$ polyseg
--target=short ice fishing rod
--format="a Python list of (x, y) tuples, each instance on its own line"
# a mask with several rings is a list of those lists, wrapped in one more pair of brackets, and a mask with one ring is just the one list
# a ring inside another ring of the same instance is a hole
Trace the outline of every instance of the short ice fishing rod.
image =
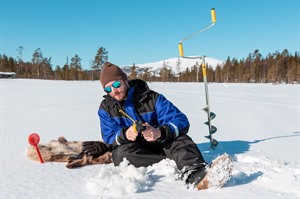
[(146, 129), (146, 128), (147, 127), (143, 126), (142, 121), (139, 121), (135, 120), (128, 115), (127, 113), (120, 109), (119, 112), (126, 117), (132, 121), (133, 123), (134, 130), (137, 132), (140, 132)]
[(184, 56), (183, 45), (182, 46), (183, 41), (184, 41), (212, 27), (216, 22), (216, 13), (214, 8), (212, 8), (211, 11), (211, 15), (212, 21), (210, 25), (195, 32), (183, 38), (179, 43), (179, 51), (180, 57), (184, 58), (193, 59), (200, 59), (202, 63), (201, 65), (203, 74), (203, 78), (205, 89), (206, 103), (206, 107), (203, 109), (207, 114), (208, 121), (204, 123), (207, 125), (208, 125), (209, 131), (209, 135), (205, 136), (206, 138), (210, 140), (210, 145), (212, 149), (215, 149), (218, 144), (218, 141), (213, 138), (212, 136), (217, 130), (217, 128), (211, 124), (211, 120), (213, 120), (216, 116), (216, 114), (210, 111), (209, 97), (208, 90), (208, 83), (207, 79), (206, 70), (205, 56), (195, 57), (190, 57)]

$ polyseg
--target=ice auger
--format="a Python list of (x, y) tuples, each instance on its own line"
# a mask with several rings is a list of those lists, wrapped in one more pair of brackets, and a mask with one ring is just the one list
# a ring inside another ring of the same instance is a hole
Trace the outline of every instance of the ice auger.
[(217, 128), (211, 124), (211, 122), (216, 116), (216, 114), (210, 111), (209, 97), (208, 90), (208, 83), (206, 73), (206, 69), (205, 56), (193, 57), (195, 56), (191, 57), (184, 56), (183, 45), (182, 46), (183, 41), (188, 39), (212, 27), (216, 22), (216, 13), (214, 8), (211, 9), (211, 14), (212, 22), (210, 25), (195, 32), (183, 38), (179, 43), (179, 51), (180, 57), (190, 59), (200, 59), (201, 63), (201, 66), (203, 74), (203, 78), (205, 89), (206, 103), (206, 107), (203, 109), (207, 114), (208, 121), (204, 123), (207, 125), (208, 125), (209, 130), (209, 134), (210, 135), (204, 136), (210, 140), (210, 145), (212, 149), (216, 149), (214, 148), (218, 145), (218, 141), (213, 138), (212, 136), (217, 130)]

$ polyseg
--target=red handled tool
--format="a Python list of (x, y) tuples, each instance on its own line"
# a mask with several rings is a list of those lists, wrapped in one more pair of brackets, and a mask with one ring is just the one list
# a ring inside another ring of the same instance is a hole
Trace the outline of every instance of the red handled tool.
[(31, 133), (28, 138), (28, 142), (33, 146), (34, 146), (38, 155), (39, 159), (41, 163), (44, 163), (43, 159), (41, 155), (38, 147), (38, 142), (39, 144), (40, 139), (39, 135), (36, 133)]

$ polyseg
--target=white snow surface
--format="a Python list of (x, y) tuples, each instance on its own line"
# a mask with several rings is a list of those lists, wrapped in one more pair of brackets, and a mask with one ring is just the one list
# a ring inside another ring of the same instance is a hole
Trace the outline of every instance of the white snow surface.
[(28, 135), (33, 132), (39, 133), (41, 139), (40, 143), (47, 143), (51, 140), (63, 136), (71, 141), (99, 140), (101, 136), (97, 112), (104, 93), (99, 82), (95, 81), (59, 81), (15, 79), (0, 79), (1, 133), (1, 177), (0, 198), (40, 198), (81, 198), (235, 198), (299, 198), (300, 177), (299, 158), (300, 131), (299, 127), (300, 85), (244, 84), (209, 84), (210, 103), (211, 109), (217, 116), (212, 122), (218, 129), (213, 137), (220, 142), (216, 150), (210, 150), (208, 140), (203, 136), (208, 134), (208, 127), (203, 123), (207, 120), (206, 113), (202, 110), (205, 106), (205, 95), (203, 83), (149, 83), (150, 88), (163, 94), (187, 115), (191, 125), (189, 134), (197, 144), (207, 162), (210, 162), (219, 155), (226, 152), (233, 158), (234, 162), (233, 176), (223, 188), (215, 188), (199, 191), (186, 187), (183, 182), (177, 179), (178, 171), (174, 161), (167, 159), (148, 167), (135, 168), (126, 160), (119, 166), (114, 168), (113, 164), (87, 166), (76, 169), (69, 169), (65, 167), (65, 163), (47, 163), (43, 164), (30, 160), (26, 156), (26, 149), (30, 146), (28, 142)]

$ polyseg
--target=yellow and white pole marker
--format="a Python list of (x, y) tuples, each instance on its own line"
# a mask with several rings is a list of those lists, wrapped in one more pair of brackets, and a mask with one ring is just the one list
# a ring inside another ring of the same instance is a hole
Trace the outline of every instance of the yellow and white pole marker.
[(203, 78), (205, 89), (206, 102), (206, 106), (203, 110), (207, 113), (208, 121), (204, 123), (209, 126), (209, 136), (204, 136), (210, 140), (210, 145), (212, 149), (215, 149), (218, 144), (218, 141), (214, 139), (213, 140), (212, 134), (214, 134), (217, 130), (217, 128), (211, 124), (211, 120), (215, 118), (216, 116), (216, 114), (212, 112), (210, 112), (209, 98), (208, 89), (207, 72), (206, 69), (205, 56), (196, 57), (192, 57), (184, 56), (183, 45), (183, 41), (184, 41), (212, 27), (216, 22), (216, 12), (214, 8), (212, 8), (211, 11), (211, 20), (212, 20), (210, 25), (195, 32), (185, 37), (181, 40), (180, 41), (178, 45), (180, 58), (181, 56), (182, 58), (195, 59), (200, 59), (202, 62), (201, 66), (203, 74)]

